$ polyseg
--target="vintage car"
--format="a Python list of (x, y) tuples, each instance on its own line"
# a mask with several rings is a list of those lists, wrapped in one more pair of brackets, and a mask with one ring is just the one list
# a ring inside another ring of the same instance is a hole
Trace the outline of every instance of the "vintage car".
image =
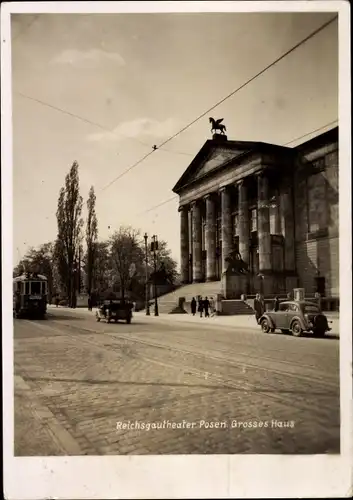
[(279, 304), (277, 311), (267, 311), (258, 319), (263, 332), (268, 333), (273, 332), (278, 329), (285, 333), (290, 332), (297, 337), (301, 336), (304, 332), (311, 333), (315, 336), (320, 337), (324, 336), (326, 332), (330, 331), (327, 318), (321, 311), (318, 305), (312, 302), (306, 301), (284, 301)]
[(117, 322), (119, 320), (125, 320), (127, 324), (131, 323), (132, 315), (133, 304), (126, 300), (110, 300), (104, 302), (99, 308), (96, 313), (96, 319), (99, 323), (99, 321), (104, 320), (108, 323), (113, 321)]

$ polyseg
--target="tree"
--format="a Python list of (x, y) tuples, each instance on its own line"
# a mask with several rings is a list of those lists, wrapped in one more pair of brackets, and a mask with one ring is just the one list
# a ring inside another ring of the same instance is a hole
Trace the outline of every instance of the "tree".
[(87, 208), (88, 212), (86, 230), (86, 243), (87, 247), (86, 258), (86, 263), (85, 270), (87, 278), (87, 291), (90, 296), (92, 289), (94, 275), (95, 271), (96, 257), (96, 252), (98, 233), (98, 223), (95, 209), (96, 199), (93, 185), (91, 186), (87, 203)]
[(75, 160), (65, 178), (65, 186), (60, 190), (56, 217), (57, 215), (58, 234), (55, 246), (55, 255), (62, 285), (64, 286), (69, 302), (69, 307), (74, 307), (75, 303), (78, 279), (78, 268), (79, 254), (81, 242), (81, 232), (83, 224), (83, 220), (81, 217), (83, 200), (79, 193), (79, 183), (78, 164)]
[(138, 274), (143, 263), (144, 256), (139, 238), (139, 232), (130, 227), (120, 227), (118, 231), (113, 234), (110, 240), (111, 256), (116, 278), (114, 285), (118, 285), (122, 298), (124, 298), (127, 290), (129, 290), (132, 280), (136, 274)]

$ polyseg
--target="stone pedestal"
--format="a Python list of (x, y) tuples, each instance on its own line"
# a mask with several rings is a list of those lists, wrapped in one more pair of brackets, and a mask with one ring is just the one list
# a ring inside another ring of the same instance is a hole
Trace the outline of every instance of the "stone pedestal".
[(206, 281), (214, 281), (217, 279), (216, 274), (216, 211), (215, 199), (210, 195), (205, 196), (206, 206), (206, 221), (205, 238), (206, 260)]
[(239, 252), (243, 261), (249, 266), (249, 214), (247, 194), (247, 189), (243, 179), (237, 183), (238, 187), (238, 210), (239, 232)]
[(221, 196), (221, 222), (222, 226), (221, 230), (222, 244), (222, 274), (227, 270), (228, 263), (227, 265), (226, 259), (230, 253), (233, 249), (232, 240), (232, 214), (230, 193), (228, 188), (224, 187), (220, 190)]
[(180, 241), (181, 249), (180, 247), (181, 253), (181, 280), (183, 284), (189, 283), (189, 235), (188, 212), (188, 207), (184, 206), (179, 207), (180, 217)]
[(224, 273), (222, 277), (222, 293), (226, 299), (241, 299), (241, 296), (246, 293), (247, 287), (247, 283), (248, 279), (246, 275), (233, 275), (230, 273)]
[(294, 292), (294, 300), (301, 301), (305, 299), (305, 289), (303, 288), (296, 288), (292, 291)]
[(193, 270), (193, 283), (201, 282), (203, 277), (202, 274), (202, 238), (201, 215), (201, 211), (200, 206), (198, 202), (192, 202), (192, 248)]

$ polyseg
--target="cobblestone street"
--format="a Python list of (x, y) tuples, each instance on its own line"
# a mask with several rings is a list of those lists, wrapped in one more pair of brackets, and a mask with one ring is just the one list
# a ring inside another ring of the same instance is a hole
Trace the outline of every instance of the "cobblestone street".
[(339, 341), (335, 338), (297, 338), (280, 334), (266, 335), (257, 329), (208, 324), (206, 319), (193, 324), (174, 320), (136, 315), (130, 325), (97, 323), (93, 315), (86, 312), (51, 309), (47, 321), (15, 320), (14, 335), (15, 363), (15, 456), (141, 454), (316, 453), (339, 452)]

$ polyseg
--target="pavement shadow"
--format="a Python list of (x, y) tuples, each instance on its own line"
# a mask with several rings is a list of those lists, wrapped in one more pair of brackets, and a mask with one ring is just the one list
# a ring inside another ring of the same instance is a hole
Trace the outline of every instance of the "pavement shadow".
[(48, 313), (45, 319), (50, 321), (51, 320), (59, 321), (62, 320), (70, 320), (77, 321), (77, 320), (81, 321), (85, 319), (86, 318), (78, 316), (72, 315), (66, 315), (61, 313), (57, 314)]
[[(176, 387), (224, 390), (231, 392), (237, 392), (241, 391), (246, 393), (250, 392), (272, 394), (292, 394), (296, 395), (300, 394), (304, 395), (308, 395), (308, 392), (295, 389), (277, 389), (261, 387), (236, 387), (226, 384), (218, 385), (194, 384), (185, 384), (181, 383), (130, 381), (112, 380), (86, 379), (63, 378), (55, 377), (36, 377), (24, 376), (22, 377), (25, 381), (42, 382), (49, 382), (70, 383), (92, 385), (117, 385), (140, 386), (146, 386), (169, 387), (173, 388)], [(310, 390), (310, 396), (317, 396), (330, 398), (338, 396), (336, 392), (326, 389), (322, 391), (314, 391)]]

